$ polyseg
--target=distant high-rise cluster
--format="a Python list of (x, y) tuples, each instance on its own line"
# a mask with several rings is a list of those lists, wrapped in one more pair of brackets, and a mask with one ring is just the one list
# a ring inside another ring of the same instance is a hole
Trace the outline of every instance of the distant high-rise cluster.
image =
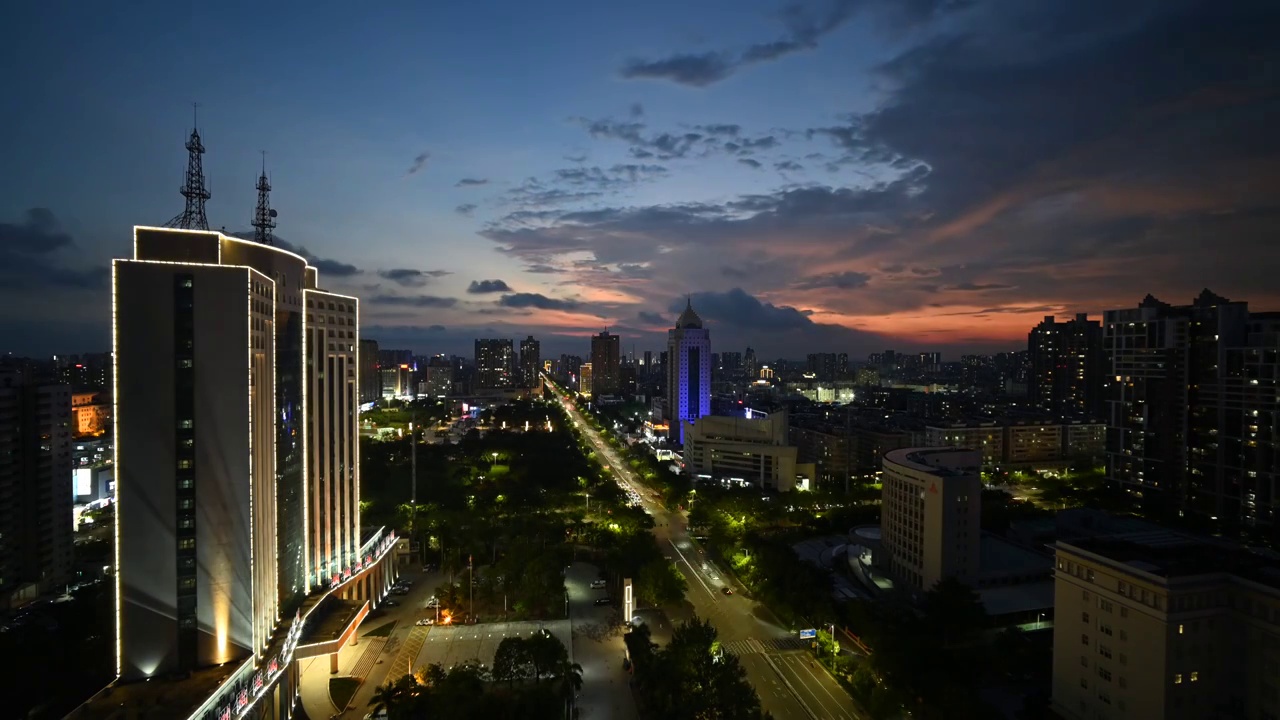
[(592, 394), (597, 397), (617, 395), (620, 389), (619, 374), (621, 356), (619, 336), (604, 331), (591, 338)]
[(1058, 322), (1050, 315), (1028, 333), (1028, 359), (1029, 363), (1028, 396), (1032, 403), (1043, 410), (1066, 415), (1101, 418), (1105, 415), (1104, 377), (1105, 371), (1101, 324), (1082, 313), (1070, 321)]
[(509, 389), (515, 387), (516, 357), (512, 339), (476, 339), (475, 344), (475, 362), (477, 378), (477, 390), (492, 390)]

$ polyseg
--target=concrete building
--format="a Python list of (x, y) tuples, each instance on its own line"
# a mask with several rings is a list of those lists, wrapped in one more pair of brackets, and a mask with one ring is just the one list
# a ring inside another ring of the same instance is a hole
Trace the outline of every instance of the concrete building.
[[(116, 503), (117, 682), (73, 713), (72, 718), (141, 717), (272, 717), (287, 720), (296, 700), (297, 658), (336, 652), (385, 592), (395, 571), (384, 564), (395, 537), (381, 529), (361, 531), (359, 509), (358, 397), (358, 300), (318, 289), (317, 270), (293, 252), (212, 232), (135, 227), (134, 257), (112, 262)], [(313, 612), (328, 617), (333, 604), (352, 603), (342, 627), (307, 627)], [(308, 633), (335, 634), (308, 644)]]
[(1080, 313), (1072, 320), (1060, 323), (1052, 316), (1048, 316), (1028, 334), (1028, 398), (1033, 405), (1047, 412), (1100, 419), (1104, 417), (1105, 409), (1104, 383), (1105, 373), (1101, 323), (1087, 319), (1087, 314)]
[(1059, 716), (1073, 720), (1104, 718), (1192, 720), (1202, 718), (1280, 718), (1280, 561), (1274, 553), (1265, 554), (1163, 530), (1147, 531), (1056, 542), (1052, 707)]
[(358, 367), (360, 394), (359, 401), (362, 405), (375, 402), (382, 397), (381, 390), (381, 379), (379, 371), (379, 347), (377, 341), (368, 339), (360, 339), (358, 345)]
[(516, 386), (514, 375), (516, 360), (513, 344), (510, 339), (476, 339), (475, 344), (475, 360), (477, 379), (476, 387), (477, 391), (510, 389)]
[(949, 447), (974, 449), (980, 451), (982, 468), (990, 469), (1000, 466), (1004, 459), (1004, 426), (993, 419), (969, 422), (960, 422), (943, 425), (930, 425), (925, 428), (925, 445), (932, 447)]
[(1148, 295), (1137, 308), (1107, 311), (1104, 315), (1104, 344), (1110, 368), (1107, 462), (1109, 479), (1141, 497), (1145, 505), (1159, 505), (1244, 526), (1276, 524), (1280, 500), (1280, 455), (1272, 450), (1280, 440), (1280, 425), (1277, 421), (1278, 378), (1274, 373), (1280, 353), (1280, 314), (1250, 312), (1247, 303), (1225, 299), (1205, 290), (1188, 306), (1171, 306)]
[(382, 399), (397, 399), (412, 398), (415, 391), (412, 384), (413, 372), (412, 366), (408, 364), (381, 365), (378, 370), (379, 383)]
[(0, 373), (0, 610), (15, 607), (66, 584), (71, 570), (73, 525), (72, 394), (70, 386), (27, 379), (18, 372)]
[(592, 391), (594, 379), (593, 376), (593, 367), (591, 362), (586, 362), (579, 365), (578, 384), (578, 392), (589, 397), (592, 396)]
[(815, 472), (813, 464), (797, 464), (798, 448), (788, 443), (788, 420), (785, 411), (760, 419), (749, 419), (738, 417), (706, 416), (694, 424), (684, 421), (684, 457), (687, 472), (697, 480), (714, 480), (786, 491), (799, 487), (811, 488)]
[(591, 338), (592, 395), (596, 397), (616, 395), (619, 390), (620, 348), (620, 337), (603, 331)]
[(110, 425), (110, 401), (103, 393), (96, 391), (76, 392), (72, 394), (72, 426), (73, 436), (78, 439), (98, 437), (105, 435)]
[(1056, 469), (1079, 463), (1090, 465), (1103, 461), (1105, 446), (1105, 426), (1101, 423), (1077, 420), (1064, 422), (1045, 418), (997, 418), (926, 426), (925, 441), (928, 446), (943, 447), (981, 448), (984, 470), (1011, 469)]
[(915, 592), (927, 592), (943, 579), (954, 578), (972, 586), (976, 586), (980, 572), (981, 544), (980, 510), (982, 484), (980, 477), (981, 453), (974, 450), (947, 448), (905, 448), (891, 451), (884, 457), (881, 520), (881, 547), (884, 554), (881, 562), (897, 583)]
[(668, 331), (666, 402), (667, 416), (672, 442), (683, 443), (683, 427), (686, 422), (695, 424), (701, 418), (711, 414), (711, 357), (709, 331), (705, 327), (688, 300), (686, 308), (677, 320), (675, 327)]
[(540, 342), (530, 335), (526, 339), (521, 341), (519, 348), (520, 378), (521, 386), (528, 388), (536, 387), (541, 369)]
[(436, 355), (429, 359), (427, 364), (424, 394), (430, 398), (440, 398), (449, 396), (452, 391), (454, 372), (453, 364), (444, 355)]
[(307, 542), (309, 585), (336, 584), (345, 572), (348, 577), (359, 561), (358, 553), (361, 545), (359, 518), (358, 398), (358, 299), (316, 289), (313, 271), (309, 284), (302, 292), (305, 307), (304, 376), (303, 410), (306, 436)]

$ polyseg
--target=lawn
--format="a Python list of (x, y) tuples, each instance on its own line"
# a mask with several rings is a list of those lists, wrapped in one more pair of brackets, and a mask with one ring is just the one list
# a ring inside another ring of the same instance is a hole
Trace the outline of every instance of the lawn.
[(372, 630), (365, 634), (365, 637), (389, 637), (396, 624), (396, 621), (391, 621)]
[(346, 676), (330, 678), (329, 689), (331, 699), (334, 705), (341, 710), (345, 710), (362, 682), (360, 678)]

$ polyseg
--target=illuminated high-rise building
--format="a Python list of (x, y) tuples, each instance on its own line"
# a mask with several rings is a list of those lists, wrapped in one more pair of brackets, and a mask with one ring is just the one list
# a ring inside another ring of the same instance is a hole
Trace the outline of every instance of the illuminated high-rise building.
[(1028, 396), (1031, 403), (1050, 412), (1071, 415), (1083, 415), (1100, 419), (1105, 415), (1103, 333), (1099, 322), (1090, 320), (1082, 312), (1068, 322), (1057, 322), (1054, 316), (1048, 316), (1028, 334)]
[(523, 387), (537, 387), (541, 363), (540, 356), (540, 343), (532, 335), (520, 342), (519, 348), (520, 352), (519, 360), (520, 364), (520, 380)]
[(475, 344), (475, 361), (477, 377), (477, 390), (509, 389), (515, 386), (513, 375), (515, 364), (515, 353), (511, 339), (476, 339)]
[(591, 337), (592, 393), (595, 397), (615, 395), (619, 392), (620, 384), (620, 337), (604, 331)]
[(709, 330), (703, 327), (702, 320), (693, 309), (690, 300), (677, 321), (675, 328), (668, 331), (666, 406), (671, 437), (674, 442), (683, 443), (683, 422), (696, 422), (699, 418), (710, 415), (711, 361)]
[(212, 232), (135, 227), (134, 258), (113, 261), (113, 342), (116, 361), (114, 402), (117, 502), (118, 675), (121, 681), (158, 677), (236, 662), (291, 661), (292, 647), (277, 648), (269, 659), (263, 654), (280, 642), (279, 625), (314, 587), (338, 586), (374, 560), (362, 555), (359, 512), (358, 391), (358, 300), (318, 289), (316, 269), (293, 252)]

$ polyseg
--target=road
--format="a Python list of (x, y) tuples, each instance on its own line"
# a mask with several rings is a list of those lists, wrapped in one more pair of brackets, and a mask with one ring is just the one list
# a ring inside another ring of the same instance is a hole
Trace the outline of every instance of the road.
[(825, 669), (813, 662), (796, 636), (780, 626), (768, 608), (739, 594), (725, 595), (722, 590), (729, 584), (690, 538), (684, 514), (670, 512), (653, 500), (625, 461), (600, 435), (582, 415), (573, 402), (556, 391), (557, 399), (620, 484), (638, 494), (645, 509), (655, 520), (654, 536), (664, 553), (679, 565), (690, 582), (686, 596), (699, 616), (710, 621), (716, 628), (723, 647), (737, 655), (761, 700), (762, 707), (779, 720), (825, 719), (860, 720), (864, 717), (847, 694)]

